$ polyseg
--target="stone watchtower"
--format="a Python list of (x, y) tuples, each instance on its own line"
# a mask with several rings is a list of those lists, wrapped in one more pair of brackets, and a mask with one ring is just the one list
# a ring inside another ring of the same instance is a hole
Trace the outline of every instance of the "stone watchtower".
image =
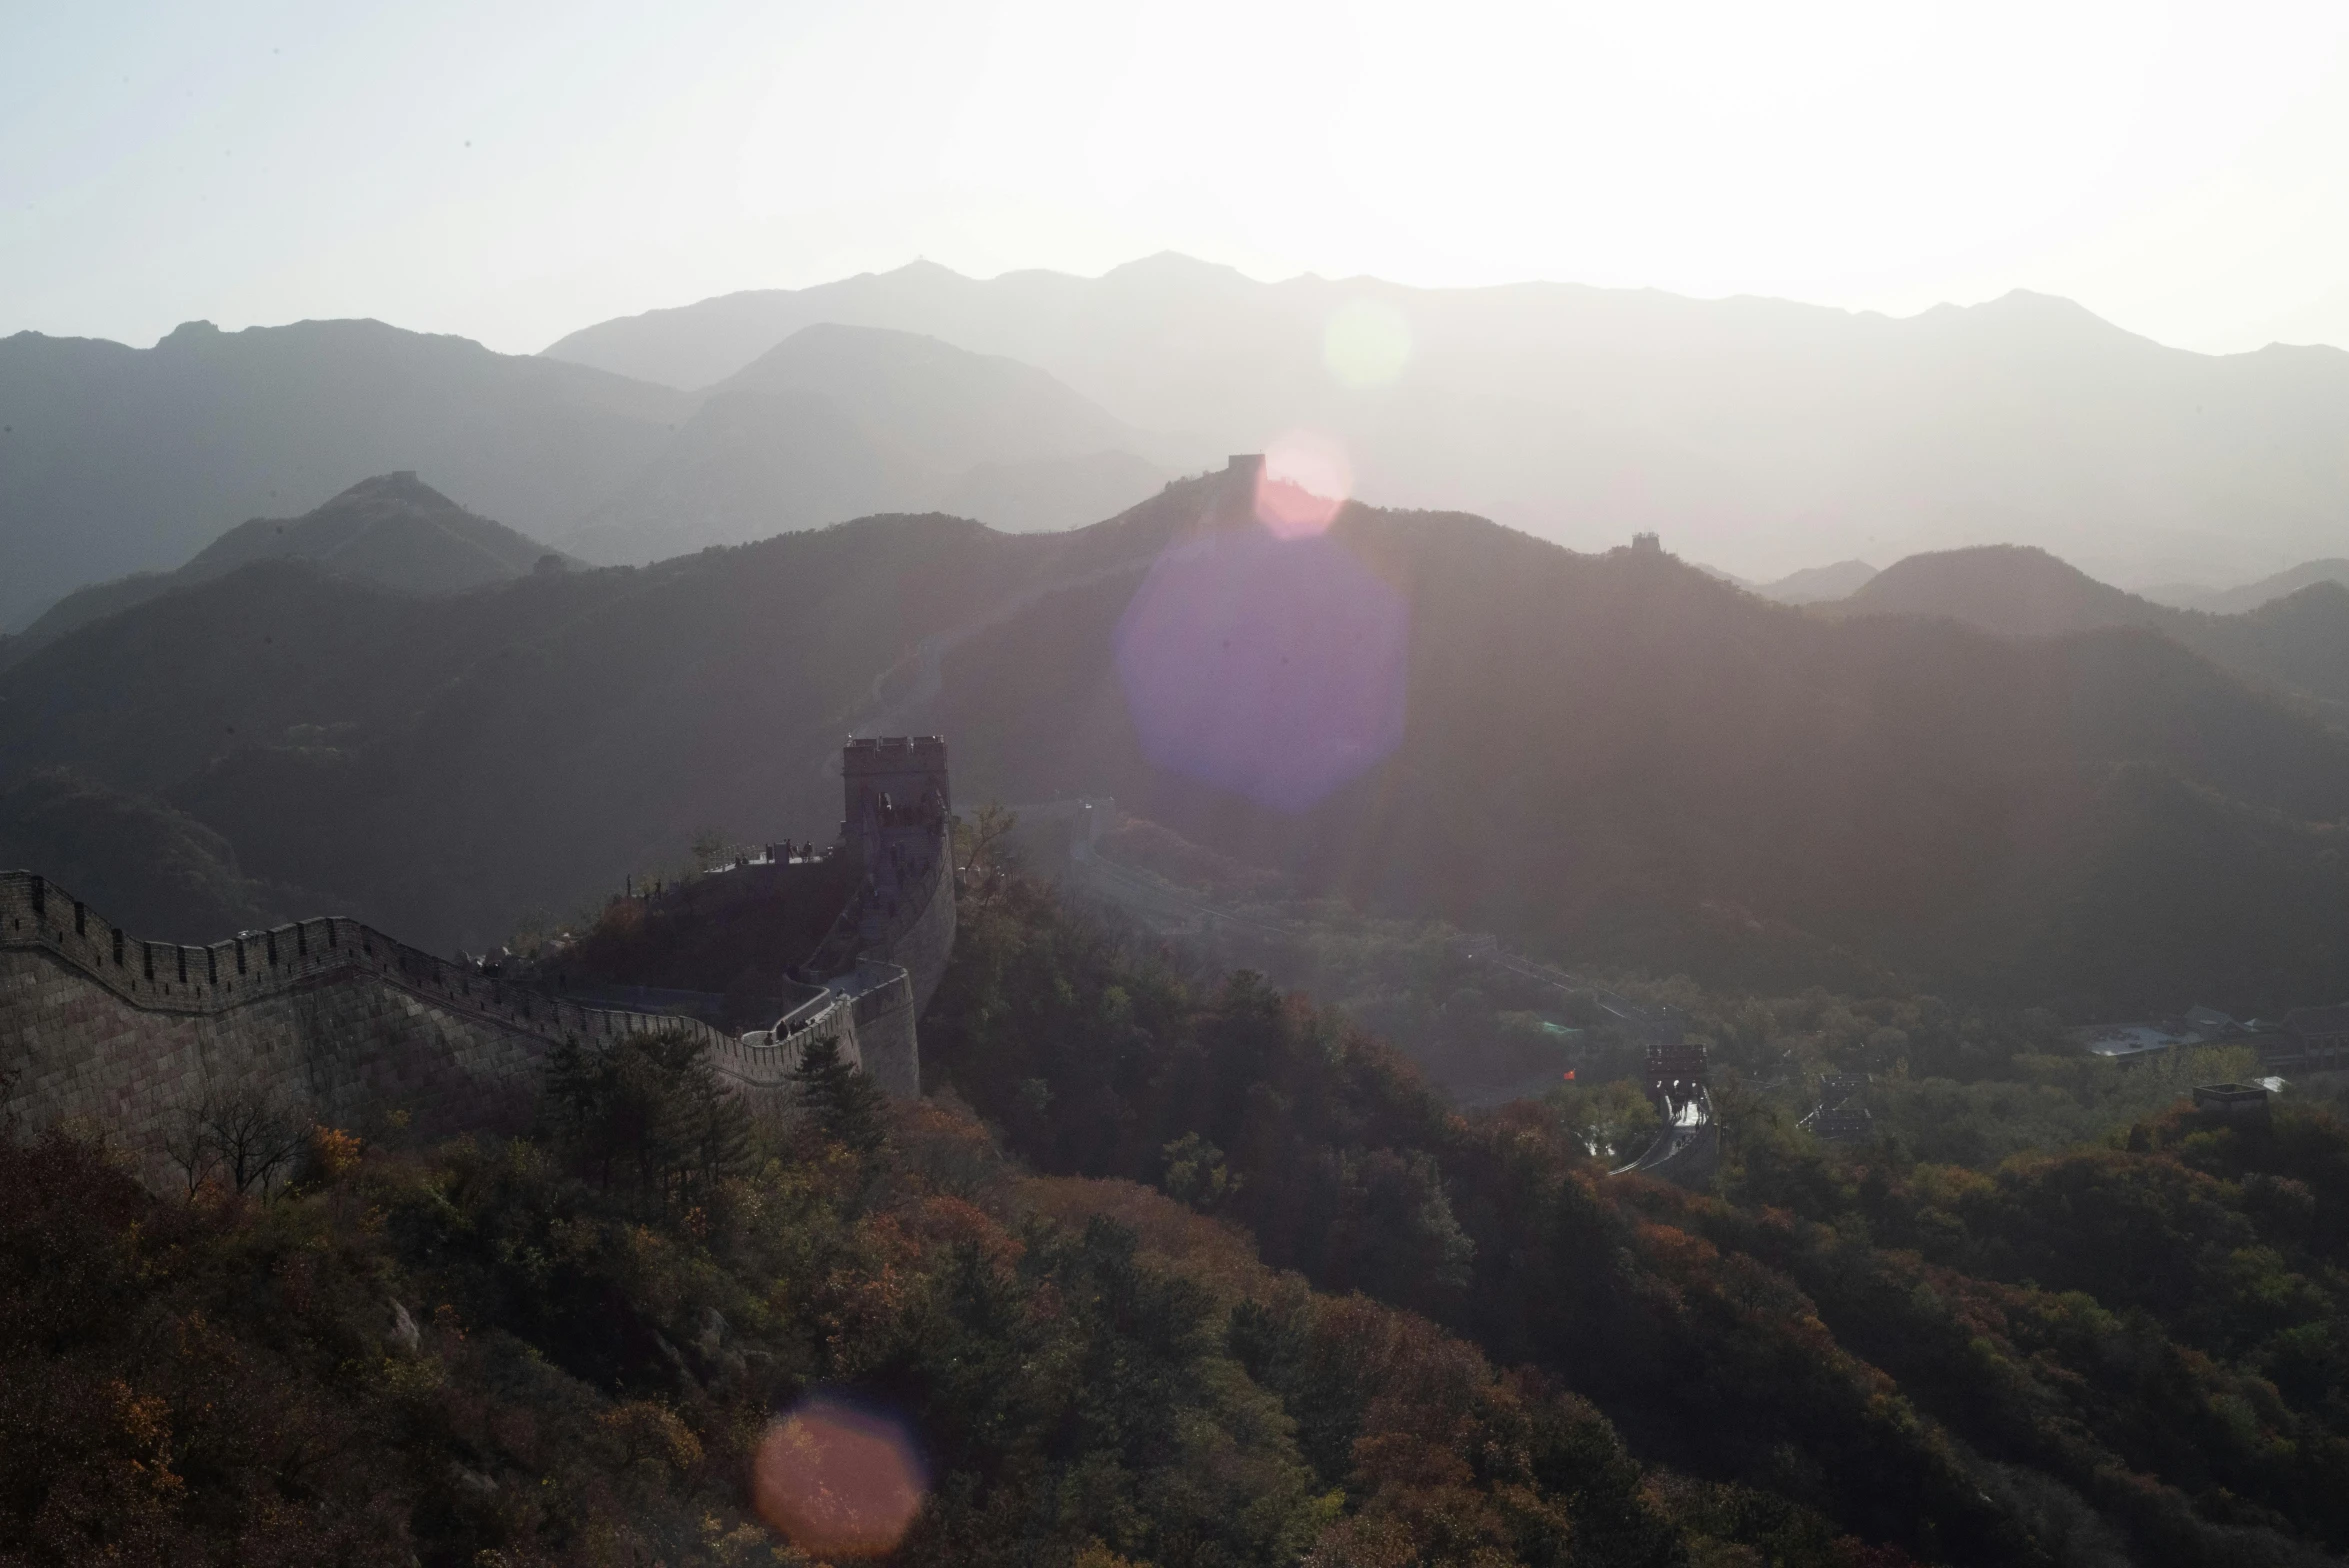
[(921, 1092), (916, 1021), (943, 977), (957, 928), (946, 746), (937, 736), (850, 739), (841, 753), (844, 809), (840, 846), (853, 880), (848, 902), (796, 978), (852, 1001), (850, 1028), (859, 1062), (886, 1090), (909, 1099)]
[(927, 883), (945, 849), (945, 836), (952, 809), (945, 742), (939, 737), (894, 737), (850, 740), (842, 754), (844, 805), (843, 841), (873, 894), (901, 900)]
[(942, 974), (954, 935), (954, 905), (951, 801), (946, 745), (939, 737), (890, 737), (849, 740), (841, 755), (845, 814), (841, 838), (857, 891), (816, 956), (812, 978), (819, 979), (864, 959), (903, 965), (911, 979), (916, 1009), (926, 1005)]

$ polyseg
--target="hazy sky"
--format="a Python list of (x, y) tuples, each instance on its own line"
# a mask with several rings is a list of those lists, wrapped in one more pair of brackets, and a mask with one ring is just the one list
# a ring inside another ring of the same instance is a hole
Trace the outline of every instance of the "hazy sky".
[(118, 5), (0, 0), (0, 334), (25, 327), (149, 342), (184, 318), (226, 325), (357, 314), (529, 351), (588, 321), (739, 288), (806, 284), (925, 256), (978, 276), (1031, 265), (1088, 273), (1169, 247), (1276, 278), (1304, 270), (1445, 285), (1546, 278), (1710, 294), (1759, 293), (1901, 312), (2028, 287), (2065, 295), (2161, 341), (2213, 351), (2349, 338), (2349, 4), (1961, 3), (1326, 4), (1204, 0), (868, 0), (854, 4), (298, 4)]

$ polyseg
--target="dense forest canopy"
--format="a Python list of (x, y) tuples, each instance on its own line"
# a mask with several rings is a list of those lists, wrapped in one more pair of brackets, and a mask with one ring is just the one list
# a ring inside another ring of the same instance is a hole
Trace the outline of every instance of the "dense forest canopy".
[(532, 1135), (412, 1148), (398, 1123), (312, 1133), (296, 1165), (249, 1183), (191, 1166), (191, 1197), (142, 1193), (97, 1146), (60, 1134), (0, 1151), (0, 1550), (32, 1562), (808, 1562), (761, 1514), (756, 1459), (782, 1423), (819, 1408), (906, 1435), (926, 1499), (891, 1555), (898, 1562), (1778, 1564), (1890, 1568), (1906, 1562), (2315, 1564), (2349, 1544), (2348, 1128), (2323, 1106), (2286, 1097), (2264, 1125), (2217, 1125), (2182, 1105), (2145, 1114), (2104, 1142), (1988, 1163), (1921, 1162), (1895, 1138), (1840, 1152), (1814, 1143), (1766, 1100), (1726, 1086), (1727, 1161), (1716, 1196), (1607, 1175), (1584, 1141), (1591, 1098), (1571, 1093), (1462, 1116), (1385, 1045), (1249, 974), (1189, 978), (1013, 876), (987, 876), (966, 909), (965, 939), (928, 1022), (932, 1099), (893, 1110), (837, 1059), (810, 1054), (804, 1119), (784, 1134), (752, 1124), (688, 1044), (655, 1036), (557, 1054)]

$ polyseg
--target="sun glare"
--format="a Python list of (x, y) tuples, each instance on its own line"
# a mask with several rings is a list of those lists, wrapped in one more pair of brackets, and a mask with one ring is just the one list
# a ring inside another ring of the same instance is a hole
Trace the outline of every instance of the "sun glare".
[(1350, 497), (1353, 475), (1344, 446), (1333, 437), (1318, 432), (1299, 430), (1283, 435), (1268, 448), (1257, 482), (1254, 511), (1264, 527), (1278, 538), (1294, 540), (1324, 532)]
[(818, 1558), (874, 1557), (896, 1548), (919, 1509), (928, 1485), (927, 1469), (903, 1422), (830, 1396), (814, 1394), (769, 1427), (754, 1461), (754, 1497), (760, 1516), (802, 1550)]
[(1408, 366), (1414, 348), (1409, 324), (1396, 308), (1378, 299), (1358, 298), (1344, 302), (1331, 312), (1324, 330), (1323, 360), (1336, 383), (1352, 391), (1373, 391), (1394, 383)]
[(1309, 532), (1298, 538), (1244, 526), (1208, 530), (1164, 552), (1129, 603), (1116, 633), (1116, 665), (1137, 737), (1155, 765), (1286, 813), (1302, 812), (1368, 771), (1393, 751), (1404, 731), (1411, 617), (1403, 596), (1335, 536)]

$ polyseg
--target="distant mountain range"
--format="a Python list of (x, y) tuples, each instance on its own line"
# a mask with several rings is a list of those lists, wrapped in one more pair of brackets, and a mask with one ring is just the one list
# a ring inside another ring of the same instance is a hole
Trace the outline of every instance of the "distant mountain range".
[(0, 813), (0, 852), (33, 863), (89, 813), (126, 821), (216, 872), (218, 908), (297, 888), (436, 947), (477, 946), (591, 904), (630, 873), (676, 864), (696, 832), (717, 827), (744, 841), (829, 837), (838, 799), (824, 768), (844, 731), (945, 733), (963, 803), (1101, 793), (1209, 848), (1289, 874), (1299, 887), (1493, 930), (1560, 957), (1767, 983), (1928, 986), (2045, 1002), (2079, 1016), (2206, 1001), (2240, 1013), (2349, 992), (2349, 878), (2338, 823), (2349, 816), (2349, 740), (2296, 695), (2233, 673), (2148, 625), (2123, 624), (2050, 637), (1997, 636), (1937, 615), (1824, 613), (1773, 605), (1651, 551), (1577, 555), (1467, 515), (1348, 509), (1327, 534), (1283, 544), (1257, 525), (1246, 473), (1179, 482), (1112, 521), (1065, 533), (1014, 537), (940, 515), (879, 517), (633, 568), (534, 574), (452, 597), (403, 596), (292, 560), (263, 560), (80, 627), (0, 673)]
[(1848, 597), (1819, 605), (1826, 614), (1939, 616), (2007, 636), (2054, 637), (2121, 627), (2152, 629), (2255, 682), (2310, 700), (2334, 721), (2349, 723), (2349, 588), (2321, 574), (2310, 574), (2306, 586), (2240, 614), (2174, 609), (2099, 582), (2041, 549), (2009, 545), (1933, 553), (1907, 558), (1873, 577)]
[(373, 322), (316, 322), (225, 334), (201, 322), (184, 326), (150, 349), (21, 333), (0, 341), (0, 624), (19, 626), (71, 590), (143, 571), (172, 570), (245, 519), (300, 514), (372, 475), (413, 469), (471, 510), (550, 542), (656, 457), (694, 402), (674, 391), (547, 360), (497, 355), (466, 340), (405, 332)]
[(1043, 369), (1134, 427), (1194, 433), (1209, 451), (1254, 451), (1299, 425), (1336, 433), (1350, 449), (1360, 497), (1387, 505), (1464, 508), (1581, 549), (1603, 548), (1638, 530), (1661, 530), (1668, 548), (1763, 580), (1822, 559), (1884, 560), (1925, 551), (2022, 538), (2121, 582), (2232, 581), (2338, 551), (2349, 500), (2349, 353), (2287, 346), (2220, 358), (2170, 349), (2120, 330), (2066, 301), (2026, 293), (1903, 319), (1747, 298), (1703, 302), (1658, 293), (1543, 284), (1442, 291), (1305, 276), (1270, 285), (1178, 256), (1159, 256), (1089, 279), (1029, 271), (978, 282), (926, 263), (801, 290), (751, 291), (587, 327), (553, 344), (547, 356), (677, 388), (713, 387), (807, 325), (830, 322), (901, 329)]
[(2030, 546), (1998, 545), (1914, 555), (1875, 575), (1834, 606), (1842, 612), (1944, 616), (2000, 634), (2040, 637), (2122, 625), (2187, 625), (2185, 615), (2096, 580), (2045, 550)]
[(299, 518), (256, 518), (229, 530), (174, 572), (138, 574), (70, 593), (0, 649), (0, 663), (11, 662), (83, 624), (181, 588), (219, 577), (254, 561), (278, 559), (307, 561), (327, 574), (415, 594), (453, 593), (573, 563), (512, 529), (462, 509), (408, 471), (368, 478)]
[(1753, 582), (1715, 568), (1702, 565), (1698, 568), (1777, 603), (1801, 605), (1839, 600), (1855, 593), (1876, 574), (1876, 569), (1863, 561), (1849, 560), (1826, 566), (1801, 569), (1769, 582)]
[(2142, 596), (2154, 602), (2180, 608), (2230, 614), (2252, 610), (2316, 583), (2327, 582), (2349, 586), (2349, 559), (2334, 558), (2311, 561), (2250, 583), (2225, 590), (2182, 584), (2164, 585), (2145, 589)]
[(605, 562), (638, 562), (713, 544), (729, 544), (881, 511), (921, 511), (959, 501), (950, 509), (1019, 531), (1079, 526), (1128, 506), (1171, 476), (1140, 452), (1166, 452), (1170, 443), (1124, 426), (1044, 372), (998, 357), (973, 354), (913, 333), (818, 324), (803, 328), (712, 389), (661, 455), (565, 540), (582, 553)]
[(929, 509), (950, 499), (996, 508), (980, 516), (1004, 528), (1063, 527), (1094, 519), (1149, 494), (1190, 454), (1181, 444), (1138, 435), (1039, 371), (890, 332), (824, 328), (774, 352), (727, 389), (692, 395), (538, 357), (501, 356), (463, 339), (426, 336), (362, 320), (227, 332), (193, 322), (148, 350), (23, 332), (0, 342), (0, 626), (21, 627), (72, 590), (179, 567), (236, 523), (302, 513), (371, 475), (414, 470), (465, 508), (556, 547), (609, 560), (639, 560), (887, 509)]
[[(1867, 561), (2022, 538), (2122, 583), (2224, 582), (2335, 554), (2349, 496), (2349, 356), (2323, 348), (2213, 358), (2158, 347), (2062, 301), (2025, 294), (1902, 320), (1752, 299), (1710, 301), (1559, 285), (1420, 291), (1369, 280), (1258, 282), (1170, 255), (1088, 279), (1024, 272), (979, 282), (924, 264), (804, 290), (748, 293), (593, 326), (527, 358), (362, 321), (225, 332), (192, 322), (148, 350), (26, 333), (0, 341), (0, 627), (19, 628), (71, 590), (179, 565), (236, 522), (302, 513), (369, 475), (412, 469), (467, 509), (590, 560), (637, 561), (879, 511), (957, 510), (1008, 530), (1070, 527), (1134, 502), (1171, 477), (1306, 429), (1337, 438), (1349, 455), (1355, 495), (1391, 505), (1464, 508), (1580, 549), (1659, 529), (1671, 549), (1768, 581), (1820, 560)], [(1789, 602), (1834, 597), (1837, 579), (1785, 583)]]

